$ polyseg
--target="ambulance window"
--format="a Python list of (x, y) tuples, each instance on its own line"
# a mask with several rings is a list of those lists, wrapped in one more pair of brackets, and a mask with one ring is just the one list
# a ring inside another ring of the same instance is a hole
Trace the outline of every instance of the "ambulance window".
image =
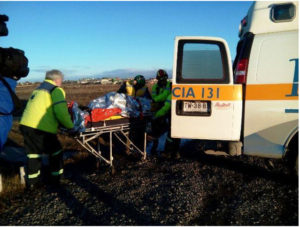
[(228, 65), (223, 63), (228, 62), (223, 58), (227, 59), (224, 46), (220, 43), (216, 42), (195, 41), (191, 41), (181, 40), (178, 47), (178, 60), (177, 81), (180, 83), (228, 83), (229, 80), (228, 75)]
[(272, 19), (274, 22), (278, 22), (291, 21), (295, 16), (295, 7), (293, 4), (289, 3), (290, 4), (282, 4), (273, 6), (271, 13), (272, 13)]

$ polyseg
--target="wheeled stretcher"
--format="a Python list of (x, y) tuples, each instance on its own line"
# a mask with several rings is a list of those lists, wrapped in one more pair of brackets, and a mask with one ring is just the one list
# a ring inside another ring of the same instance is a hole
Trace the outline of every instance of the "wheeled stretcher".
[[(141, 118), (120, 118), (122, 119), (110, 120), (106, 120), (98, 122), (88, 124), (85, 131), (76, 136), (75, 138), (78, 142), (82, 146), (89, 152), (97, 158), (104, 161), (112, 167), (113, 167), (113, 136), (132, 151), (137, 151), (141, 155), (143, 160), (147, 159), (146, 158), (146, 151), (147, 141), (146, 139), (147, 135), (144, 129), (144, 139), (143, 150), (136, 146), (133, 141), (129, 138), (129, 132), (135, 130), (146, 128), (147, 118), (139, 119)], [(99, 137), (105, 134), (109, 134), (109, 157), (104, 157), (104, 156), (100, 148), (101, 148), (99, 140)], [(95, 145), (92, 141), (96, 141), (96, 148)]]

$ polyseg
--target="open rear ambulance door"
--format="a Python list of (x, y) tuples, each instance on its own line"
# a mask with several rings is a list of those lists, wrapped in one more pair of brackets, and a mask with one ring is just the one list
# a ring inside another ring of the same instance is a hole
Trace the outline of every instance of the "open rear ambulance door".
[(175, 44), (172, 85), (171, 133), (171, 137), (176, 138), (219, 140), (236, 141), (240, 141), (242, 114), (242, 85), (238, 84), (233, 84), (232, 64), (228, 46), (225, 40), (219, 38), (205, 37), (176, 37)]

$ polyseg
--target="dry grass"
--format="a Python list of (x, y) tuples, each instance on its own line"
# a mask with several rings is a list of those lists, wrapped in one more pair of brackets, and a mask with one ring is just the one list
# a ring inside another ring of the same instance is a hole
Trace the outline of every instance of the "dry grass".
[(9, 176), (3, 177), (3, 191), (1, 192), (1, 196), (5, 197), (9, 197), (10, 198), (14, 196), (17, 193), (23, 192), (25, 188), (25, 185), (22, 185), (20, 182), (20, 176), (16, 174), (17, 175), (11, 176)]
[(12, 128), (9, 134), (8, 138), (15, 143), (20, 146), (24, 146), (23, 136), (22, 136), (20, 131), (19, 128), (19, 120), (14, 120)]
[[(87, 105), (90, 101), (107, 93), (113, 91), (117, 91), (120, 86), (121, 85), (109, 85), (93, 84), (89, 84), (83, 85), (77, 84), (73, 83), (75, 84), (65, 84), (62, 86), (66, 93), (66, 97), (67, 101), (75, 101), (81, 105)], [(28, 100), (29, 97), (34, 89), (40, 85), (36, 84), (33, 84), (35, 85), (25, 86), (23, 87), (19, 86), (17, 87), (16, 92), (18, 96), (21, 100)]]
[(121, 85), (112, 85), (89, 84), (85, 85), (71, 85), (63, 86), (63, 87), (66, 92), (66, 97), (67, 101), (75, 101), (80, 105), (88, 105), (88, 103), (92, 100), (105, 94), (112, 91), (117, 91), (120, 86)]
[(4, 162), (0, 162), (0, 171), (2, 178), (2, 183), (3, 191), (1, 192), (1, 196), (6, 197), (11, 197), (16, 193), (20, 192), (24, 190), (24, 185), (21, 184), (19, 171), (20, 171), (19, 167), (20, 166), (9, 163)]

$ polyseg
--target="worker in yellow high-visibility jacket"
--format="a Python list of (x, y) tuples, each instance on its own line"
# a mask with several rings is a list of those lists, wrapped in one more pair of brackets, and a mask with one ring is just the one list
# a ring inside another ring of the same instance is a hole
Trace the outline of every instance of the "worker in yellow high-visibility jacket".
[(143, 75), (137, 75), (133, 80), (129, 80), (124, 82), (117, 92), (119, 93), (123, 93), (133, 97), (142, 97), (146, 98), (151, 99), (151, 95), (146, 85), (146, 81)]
[(62, 148), (57, 138), (57, 134), (58, 126), (61, 125), (67, 129), (71, 129), (74, 127), (67, 107), (67, 103), (65, 99), (65, 93), (61, 86), (63, 79), (63, 74), (58, 70), (53, 70), (46, 72), (46, 77), (44, 82), (37, 88), (33, 91), (28, 101), (20, 122), (20, 129), (24, 137), (24, 142), (27, 153), (28, 161), (28, 166), (26, 172), (26, 183), (29, 188), (33, 188), (41, 183), (41, 154), (45, 153), (49, 154), (50, 174), (48, 181), (51, 183), (58, 184), (63, 173), (63, 158)]

